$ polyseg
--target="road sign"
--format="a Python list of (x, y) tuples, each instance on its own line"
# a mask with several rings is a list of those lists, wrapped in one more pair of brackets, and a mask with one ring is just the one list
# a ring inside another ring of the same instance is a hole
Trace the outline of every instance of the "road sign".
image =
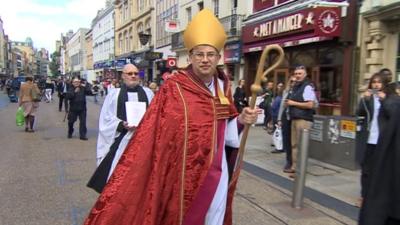
[(174, 57), (168, 57), (167, 60), (167, 66), (166, 64), (167, 68), (176, 67), (176, 58)]
[(174, 20), (169, 20), (171, 21), (167, 21), (165, 25), (165, 31), (168, 32), (179, 32), (179, 22)]

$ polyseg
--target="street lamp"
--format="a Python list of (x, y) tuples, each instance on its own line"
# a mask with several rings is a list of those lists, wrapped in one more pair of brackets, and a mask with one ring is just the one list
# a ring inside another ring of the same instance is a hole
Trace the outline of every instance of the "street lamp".
[(139, 32), (138, 34), (140, 42), (142, 45), (146, 45), (149, 41), (152, 35), (150, 34), (145, 33), (142, 31), (143, 32)]

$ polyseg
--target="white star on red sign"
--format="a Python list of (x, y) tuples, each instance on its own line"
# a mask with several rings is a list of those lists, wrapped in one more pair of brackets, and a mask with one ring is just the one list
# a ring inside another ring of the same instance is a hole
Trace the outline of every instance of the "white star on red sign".
[(255, 37), (259, 37), (259, 29), (257, 26), (254, 30), (253, 35)]
[(315, 15), (311, 12), (309, 12), (306, 19), (306, 24), (314, 24), (313, 18), (314, 16)]
[(334, 23), (335, 19), (333, 19), (330, 13), (326, 16), (328, 17), (323, 18), (323, 27), (325, 28), (327, 27), (334, 28)]

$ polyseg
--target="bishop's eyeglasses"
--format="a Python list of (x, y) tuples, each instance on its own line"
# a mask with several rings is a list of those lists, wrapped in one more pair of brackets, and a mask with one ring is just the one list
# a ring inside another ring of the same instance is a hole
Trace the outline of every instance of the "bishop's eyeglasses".
[(207, 60), (212, 60), (216, 59), (219, 54), (216, 52), (193, 52), (192, 54), (196, 60), (200, 61), (204, 59), (205, 56)]

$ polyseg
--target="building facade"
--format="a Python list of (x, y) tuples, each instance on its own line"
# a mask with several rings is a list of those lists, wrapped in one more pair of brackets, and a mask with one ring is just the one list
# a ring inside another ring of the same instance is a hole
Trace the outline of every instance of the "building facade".
[(74, 35), (73, 30), (70, 30), (64, 35), (62, 32), (60, 42), (61, 40), (60, 59), (60, 71), (62, 76), (66, 76), (68, 77), (71, 71), (70, 60), (69, 56), (68, 55), (67, 42), (68, 44), (69, 39), (71, 39), (73, 35)]
[(115, 40), (114, 45), (115, 61), (114, 66), (117, 72), (119, 73), (115, 74), (109, 73), (105, 75), (105, 78), (113, 78), (122, 72), (122, 69), (124, 65), (131, 62), (130, 54), (133, 52), (133, 45), (137, 39), (136, 37), (134, 42), (135, 26), (133, 22), (133, 18), (136, 6), (137, 1), (131, 0), (115, 0), (114, 3), (114, 10), (115, 14), (114, 18)]
[[(314, 84), (319, 102), (319, 114), (330, 115), (346, 115), (351, 114), (351, 109), (354, 101), (352, 95), (355, 65), (354, 58), (356, 43), (356, 35), (357, 1), (335, 0), (326, 1), (308, 0), (285, 0), (273, 1), (253, 0), (253, 14), (246, 19), (242, 32), (243, 45), (242, 50), (245, 61), (245, 78), (248, 84), (253, 83), (261, 54), (265, 46), (272, 44), (278, 44), (284, 48), (285, 54), (284, 62), (268, 76), (268, 80), (273, 81), (275, 86), (279, 83), (286, 84), (295, 66), (302, 65), (306, 67), (308, 76)], [(271, 65), (277, 56), (273, 52), (267, 59), (266, 66)]]
[(24, 70), (26, 64), (25, 59), (25, 53), (19, 49), (15, 47), (12, 47), (11, 52), (11, 66), (12, 64), (11, 71), (11, 75), (12, 77), (16, 77), (20, 75), (20, 74), (24, 74), (25, 70), (25, 68)]
[(49, 76), (48, 75), (49, 57), (49, 53), (46, 49), (42, 48), (38, 51), (37, 50), (35, 56), (37, 65), (36, 70), (37, 78), (41, 78)]
[(7, 77), (7, 44), (5, 36), (6, 36), (3, 27), (3, 22), (1, 18), (0, 19), (0, 78), (4, 78)]
[(84, 76), (83, 78), (87, 80), (90, 83), (97, 80), (97, 77), (94, 70), (94, 66), (93, 57), (94, 57), (93, 50), (93, 33), (91, 28), (85, 35), (85, 44), (86, 58), (86, 62), (84, 70)]
[(120, 76), (123, 66), (127, 63), (134, 63), (139, 69), (139, 75), (145, 82), (154, 80), (155, 66), (155, 61), (162, 58), (162, 54), (154, 51), (155, 36), (152, 29), (155, 27), (155, 18), (154, 1), (150, 0), (128, 0), (124, 1), (118, 0), (114, 2), (115, 8), (115, 52), (116, 56), (115, 67), (118, 72), (118, 76)]
[[(37, 74), (37, 64), (35, 50), (33, 46), (33, 42), (31, 38), (27, 37), (25, 42), (12, 41), (11, 44), (12, 49), (18, 49), (18, 50), (16, 54), (17, 58), (17, 63), (20, 57), (23, 63), (22, 64), (22, 68), (20, 71), (19, 66), (17, 66), (18, 70), (13, 71), (18, 73), (13, 75), (16, 76), (39, 76), (39, 74)], [(21, 56), (19, 52), (19, 50), (21, 52)]]
[(66, 52), (70, 62), (69, 67), (70, 75), (73, 76), (77, 76), (84, 77), (84, 69), (86, 66), (86, 49), (85, 51), (86, 33), (90, 30), (86, 28), (79, 28), (77, 32), (72, 35), (72, 36), (68, 41), (66, 45)]
[(393, 79), (400, 81), (400, 1), (396, 0), (364, 0), (360, 10), (359, 37), (358, 41), (360, 49), (360, 57), (359, 80), (358, 80), (360, 87), (364, 86), (371, 75), (383, 68), (387, 68), (391, 70), (394, 75)]
[(155, 29), (155, 51), (162, 53), (163, 56), (162, 59), (156, 61), (156, 80), (159, 84), (162, 74), (171, 70), (176, 67), (176, 54), (171, 48), (172, 39), (171, 39), (173, 32), (179, 32), (178, 9), (178, 0), (157, 0), (155, 7), (155, 20), (156, 24)]
[(94, 70), (97, 77), (102, 78), (105, 71), (112, 69), (115, 55), (114, 54), (114, 45), (115, 41), (114, 34), (115, 36), (114, 23), (114, 5), (108, 0), (104, 9), (99, 10), (97, 16), (93, 19), (92, 23), (93, 43), (92, 41)]

